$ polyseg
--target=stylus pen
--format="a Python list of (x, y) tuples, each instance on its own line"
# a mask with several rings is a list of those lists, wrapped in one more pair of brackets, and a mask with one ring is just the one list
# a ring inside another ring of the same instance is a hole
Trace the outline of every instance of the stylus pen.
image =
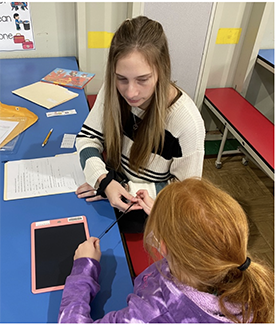
[(53, 129), (51, 129), (45, 139), (42, 144), (42, 148), (43, 147), (47, 144), (49, 138), (53, 131)]
[(129, 210), (135, 203), (132, 203), (117, 219), (117, 220), (112, 223), (112, 224), (97, 238), (102, 239), (103, 236), (118, 222)]

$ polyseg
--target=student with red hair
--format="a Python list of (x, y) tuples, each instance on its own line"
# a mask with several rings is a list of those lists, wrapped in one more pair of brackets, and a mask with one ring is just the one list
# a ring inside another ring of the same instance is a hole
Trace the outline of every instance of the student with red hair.
[[(153, 205), (147, 191), (139, 191), (137, 201), (149, 214), (144, 233), (144, 247), (154, 258), (156, 249), (163, 255), (163, 259), (154, 263), (135, 279), (134, 290), (127, 298), (128, 307), (111, 312), (95, 322), (115, 323), (127, 323), (131, 322), (146, 323), (247, 323), (274, 323), (274, 274), (268, 267), (250, 257), (247, 248), (249, 230), (247, 219), (241, 206), (229, 195), (205, 180), (192, 178), (166, 186), (159, 194)], [(71, 275), (67, 278), (61, 304), (59, 318), (59, 322), (92, 322), (90, 315), (90, 303), (99, 290), (98, 278), (100, 271), (100, 240), (92, 237), (77, 248)]]

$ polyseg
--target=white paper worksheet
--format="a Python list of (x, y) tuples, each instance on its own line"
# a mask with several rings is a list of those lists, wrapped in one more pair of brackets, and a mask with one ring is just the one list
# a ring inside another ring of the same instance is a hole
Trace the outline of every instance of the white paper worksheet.
[(78, 154), (72, 153), (74, 154), (63, 154), (52, 157), (5, 162), (4, 200), (9, 200), (27, 198), (48, 195), (66, 193), (75, 191), (77, 187), (85, 182), (84, 174), (80, 165)]
[(4, 141), (13, 130), (18, 124), (20, 122), (15, 121), (1, 120), (0, 118), (0, 144)]

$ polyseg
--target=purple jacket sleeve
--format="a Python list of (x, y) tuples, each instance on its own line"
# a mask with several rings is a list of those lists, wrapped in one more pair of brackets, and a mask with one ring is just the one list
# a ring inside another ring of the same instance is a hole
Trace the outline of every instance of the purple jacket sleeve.
[(90, 303), (96, 295), (100, 288), (98, 283), (98, 279), (100, 272), (101, 268), (99, 262), (93, 259), (85, 258), (81, 258), (74, 261), (73, 267), (70, 276), (67, 277), (62, 297), (60, 309), (59, 311), (58, 322), (63, 323), (86, 323), (93, 322), (90, 316)]
[[(67, 277), (62, 297), (58, 320), (59, 323), (89, 323), (93, 322), (90, 313), (91, 312), (90, 303), (96, 295), (100, 288), (98, 281), (100, 270), (100, 264), (96, 260), (87, 258), (82, 258), (74, 261), (74, 264), (70, 276)], [(159, 285), (153, 285), (148, 291), (147, 283), (143, 281), (149, 276), (141, 274), (135, 281), (135, 292), (127, 296), (127, 302), (128, 306), (117, 311), (112, 311), (106, 314), (102, 318), (95, 321), (97, 323), (119, 323), (142, 322), (146, 323), (153, 322), (163, 313), (166, 313), (166, 307), (163, 307), (162, 297), (161, 299), (158, 295), (156, 299), (152, 296), (156, 290), (159, 291)]]

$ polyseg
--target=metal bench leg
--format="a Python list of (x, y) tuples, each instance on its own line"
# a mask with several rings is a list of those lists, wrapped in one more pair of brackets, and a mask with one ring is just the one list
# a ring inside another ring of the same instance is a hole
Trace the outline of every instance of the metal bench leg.
[(249, 161), (248, 162), (248, 157), (246, 156), (242, 158), (242, 164), (245, 166), (247, 166)]
[(220, 169), (222, 165), (221, 158), (225, 144), (227, 137), (228, 131), (228, 129), (225, 124), (225, 127), (222, 139), (219, 150), (218, 154), (217, 159), (215, 162), (215, 165), (217, 169)]

